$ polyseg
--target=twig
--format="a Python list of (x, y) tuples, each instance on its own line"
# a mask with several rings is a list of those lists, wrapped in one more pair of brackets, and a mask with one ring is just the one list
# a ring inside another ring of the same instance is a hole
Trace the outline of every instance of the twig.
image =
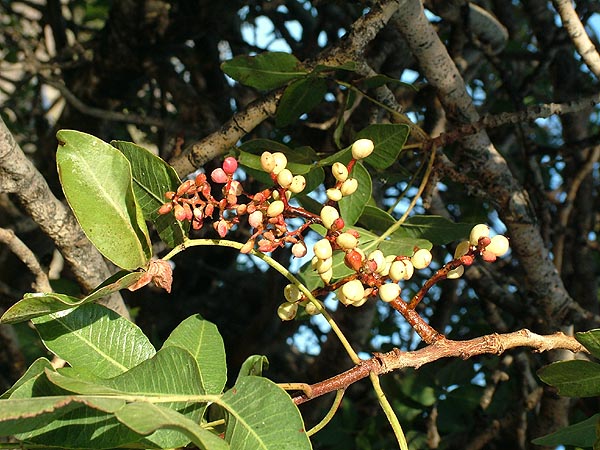
[(0, 242), (6, 244), (9, 248), (29, 269), (35, 277), (34, 288), (37, 292), (50, 292), (52, 291), (47, 274), (45, 273), (35, 255), (16, 235), (12, 230), (0, 228)]
[(418, 350), (407, 352), (395, 349), (387, 353), (377, 353), (371, 358), (338, 375), (318, 383), (311, 385), (312, 396), (308, 397), (304, 394), (299, 394), (293, 397), (294, 404), (301, 404), (330, 392), (346, 388), (371, 374), (380, 375), (396, 370), (411, 367), (415, 369), (443, 358), (456, 357), (467, 359), (477, 355), (488, 354), (494, 354), (499, 355), (510, 349), (518, 347), (528, 347), (537, 352), (543, 352), (556, 349), (564, 349), (573, 352), (588, 352), (574, 337), (559, 332), (549, 335), (540, 335), (525, 329), (519, 331), (503, 334), (491, 334), (464, 341), (456, 341), (445, 338), (441, 338), (432, 344)]
[(562, 24), (571, 39), (576, 50), (589, 68), (595, 75), (600, 80), (600, 57), (592, 41), (591, 41), (572, 4), (572, 0), (553, 0), (554, 5), (561, 18)]

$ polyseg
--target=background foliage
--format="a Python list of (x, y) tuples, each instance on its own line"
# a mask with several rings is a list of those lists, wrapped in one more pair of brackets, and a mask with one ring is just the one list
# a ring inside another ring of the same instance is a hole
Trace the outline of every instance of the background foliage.
[[(183, 149), (206, 136), (218, 135), (220, 125), (265, 96), (270, 85), (243, 86), (226, 77), (220, 65), (231, 57), (270, 51), (292, 52), (298, 60), (310, 62), (335, 44), (343, 56), (344, 35), (372, 5), (368, 2), (285, 1), (67, 1), (1, 1), (0, 115), (56, 196), (63, 197), (56, 168), (56, 130), (78, 129), (105, 140), (133, 141), (173, 161)], [(471, 267), (462, 281), (441, 283), (422, 303), (422, 313), (434, 327), (456, 340), (526, 328), (539, 332), (582, 331), (598, 327), (598, 155), (598, 109), (591, 106), (563, 116), (502, 126), (487, 132), (509, 167), (512, 178), (503, 181), (522, 185), (528, 199), (523, 224), (533, 218), (547, 252), (534, 255), (541, 267), (555, 266), (564, 285), (532, 284), (533, 263), (522, 264), (527, 251), (527, 238), (517, 233), (519, 222), (491, 190), (484, 162), (457, 143), (443, 149), (454, 165), (440, 163), (417, 213), (431, 212), (464, 223), (488, 222), (500, 233), (506, 232), (506, 216), (516, 223), (508, 232), (519, 251), (497, 264)], [(270, 361), (268, 377), (276, 381), (319, 381), (352, 365), (347, 356), (322, 322), (305, 319), (282, 323), (275, 317), (285, 279), (231, 249), (199, 247), (176, 256), (172, 295), (149, 287), (124, 296), (137, 322), (158, 349), (181, 321), (196, 313), (216, 324), (224, 339), (231, 385), (248, 355), (265, 354)], [(572, 401), (541, 382), (535, 372), (547, 363), (572, 356), (564, 352), (536, 355), (526, 349), (468, 360), (442, 360), (419, 369), (393, 373), (381, 379), (414, 448), (534, 448), (530, 440), (597, 413), (595, 399)], [(598, 80), (578, 57), (551, 4), (540, 0), (475, 2), (495, 15), (505, 29), (497, 32), (489, 23), (482, 33), (471, 3), (425, 1), (436, 30), (455, 63), (480, 114), (518, 111), (535, 104), (576, 100), (598, 92)], [(343, 84), (351, 83), (386, 105), (386, 93), (432, 137), (464, 121), (436, 95), (435, 80), (427, 78), (394, 19), (359, 53), (346, 59), (359, 61), (360, 71), (339, 70), (322, 78), (307, 77), (294, 85), (295, 90), (322, 94), (322, 100), (307, 99), (300, 109), (286, 108), (246, 132), (242, 141), (260, 138), (281, 142), (293, 148), (311, 147), (324, 157), (337, 151), (336, 143), (349, 144), (361, 129), (401, 120)], [(316, 448), (387, 448), (393, 445), (387, 424), (363, 383), (352, 387), (333, 423), (320, 433)], [(387, 306), (373, 302), (357, 311), (338, 308), (334, 316), (354, 346), (366, 352), (416, 348), (420, 341)], [(83, 288), (68, 264), (63, 264), (53, 241), (42, 233), (20, 199), (4, 185), (0, 197), (0, 227), (13, 230), (36, 254), (51, 275), (54, 288), (77, 295)], [(375, 203), (399, 217), (415, 192), (413, 175), (423, 161), (419, 152), (403, 151), (392, 165), (370, 165)], [(8, 388), (34, 359), (46, 353), (27, 326), (2, 326), (0, 336), (0, 391)], [(0, 310), (5, 310), (32, 288), (33, 277), (6, 247), (0, 246)], [(578, 1), (577, 10), (593, 39), (597, 40), (591, 24), (598, 20), (599, 6), (595, 1)], [(550, 293), (560, 291), (580, 307), (565, 302), (563, 309), (548, 308)], [(302, 408), (309, 426), (323, 415), (316, 400)], [(390, 79), (369, 79), (363, 64)], [(291, 255), (283, 249), (273, 256), (286, 266)], [(231, 63), (222, 68), (236, 78), (240, 75)], [(210, 159), (204, 166), (207, 172), (220, 163)], [(416, 292), (423, 277), (405, 290)], [(439, 264), (451, 250), (436, 253)], [(165, 253), (158, 243), (152, 254)], [(406, 80), (418, 89), (396, 82)], [(418, 142), (412, 133), (407, 144)], [(240, 229), (237, 239), (247, 238)]]

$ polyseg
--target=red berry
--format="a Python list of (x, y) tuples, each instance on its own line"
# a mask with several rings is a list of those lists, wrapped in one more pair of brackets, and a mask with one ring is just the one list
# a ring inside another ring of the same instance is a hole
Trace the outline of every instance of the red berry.
[(222, 168), (218, 168), (214, 170), (213, 170), (211, 174), (211, 178), (214, 182), (223, 184), (227, 182), (228, 180), (228, 176)]
[(353, 270), (357, 271), (361, 268), (362, 264), (362, 258), (361, 254), (357, 251), (353, 249), (353, 250), (348, 251), (345, 256), (344, 261), (347, 266)]
[(235, 158), (231, 157), (227, 157), (223, 162), (222, 166), (223, 170), (226, 174), (231, 175), (237, 170), (238, 164), (237, 160)]

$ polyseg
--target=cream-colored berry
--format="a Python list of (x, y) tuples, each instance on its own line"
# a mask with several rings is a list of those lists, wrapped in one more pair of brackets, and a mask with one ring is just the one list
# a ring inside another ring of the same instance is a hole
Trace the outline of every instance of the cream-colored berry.
[(320, 313), (320, 312), (316, 305), (315, 305), (311, 302), (310, 302), (305, 305), (305, 310), (307, 314), (312, 315), (316, 315)]
[(465, 270), (463, 265), (459, 266), (455, 269), (450, 270), (447, 274), (446, 278), (449, 279), (455, 279), (459, 278), (463, 275)]
[(302, 242), (298, 242), (293, 245), (291, 250), (293, 255), (297, 258), (301, 258), (305, 256), (307, 252), (307, 250), (306, 245)]
[(335, 179), (340, 182), (345, 182), (348, 177), (348, 171), (347, 167), (343, 163), (337, 162), (335, 162), (332, 166), (332, 173)]
[(333, 276), (333, 270), (334, 269), (330, 268), (328, 270), (323, 273), (320, 273), (319, 275), (322, 281), (326, 284), (328, 284), (331, 280)]
[(390, 266), (389, 273), (389, 277), (395, 282), (397, 282), (404, 279), (407, 270), (405, 262), (402, 260), (398, 260), (392, 262)]
[(298, 308), (298, 304), (296, 303), (285, 302), (280, 305), (277, 310), (277, 313), (281, 320), (288, 321), (293, 319), (296, 315)]
[(454, 259), (461, 258), (459, 257), (463, 256), (468, 253), (471, 247), (471, 245), (469, 241), (461, 241), (457, 246), (454, 253)]
[(278, 175), (282, 170), (286, 168), (287, 162), (287, 158), (284, 154), (280, 152), (277, 152), (272, 154), (275, 164), (272, 170), (272, 174)]
[(321, 210), (320, 215), (324, 228), (330, 229), (336, 220), (340, 217), (339, 213), (335, 207), (329, 205), (325, 205)]
[(318, 260), (315, 266), (315, 270), (320, 274), (324, 273), (331, 269), (333, 264), (333, 259), (334, 258), (331, 257), (323, 259), (318, 259)]
[(291, 184), (293, 179), (293, 175), (289, 169), (285, 168), (284, 167), (277, 175), (277, 181), (281, 187), (286, 188), (288, 188)]
[(381, 299), (385, 302), (390, 302), (396, 299), (400, 294), (401, 289), (399, 285), (395, 283), (387, 283), (380, 286), (379, 291), (379, 295)]
[(349, 178), (343, 182), (340, 188), (341, 194), (344, 196), (348, 196), (354, 193), (358, 188), (358, 180), (354, 178)]
[(288, 188), (291, 193), (297, 194), (301, 192), (305, 189), (306, 185), (306, 180), (304, 176), (300, 175), (295, 175), (297, 176), (294, 176), (291, 183)]
[(374, 148), (374, 143), (369, 139), (360, 139), (355, 141), (352, 147), (352, 155), (354, 159), (362, 159), (367, 157), (373, 152)]
[(347, 232), (343, 232), (336, 238), (336, 242), (339, 247), (344, 250), (350, 250), (355, 248), (358, 244), (358, 239), (353, 235)]
[(285, 286), (284, 291), (284, 296), (287, 301), (293, 303), (298, 301), (302, 298), (302, 294), (297, 286), (293, 284), (289, 284)]
[(329, 200), (336, 202), (340, 201), (341, 200), (343, 196), (341, 190), (337, 188), (331, 188), (327, 189), (326, 194)]
[(493, 237), (492, 236), (490, 244), (486, 248), (486, 250), (492, 252), (496, 257), (500, 257), (507, 253), (509, 246), (509, 240), (505, 236), (501, 235), (497, 235)]
[(347, 282), (342, 286), (341, 290), (344, 297), (351, 303), (357, 302), (361, 301), (364, 297), (365, 291), (361, 281), (356, 279)]
[(414, 267), (411, 261), (409, 260), (405, 260), (404, 262), (406, 267), (406, 271), (404, 275), (404, 280), (410, 280), (412, 277), (414, 273)]
[(479, 224), (474, 226), (470, 233), (469, 241), (472, 246), (477, 246), (480, 238), (485, 237), (489, 237), (490, 232), (489, 227), (485, 224)]
[(428, 267), (432, 260), (432, 255), (429, 250), (425, 249), (418, 249), (411, 258), (411, 261), (415, 269), (419, 270)]
[(276, 200), (271, 203), (270, 204), (267, 210), (267, 216), (270, 217), (275, 217), (282, 213), (283, 212), (285, 207), (284, 203), (280, 200)]
[(321, 239), (314, 245), (313, 249), (315, 256), (319, 259), (323, 260), (332, 257), (332, 253), (333, 253), (332, 249), (331, 244), (328, 239)]
[(275, 161), (272, 154), (270, 152), (266, 151), (262, 153), (261, 158), (261, 166), (264, 171), (268, 173), (271, 173), (275, 166)]
[(382, 251), (380, 250), (374, 250), (367, 256), (367, 260), (372, 260), (376, 263), (376, 267), (375, 271), (380, 274), (385, 268), (385, 257)]

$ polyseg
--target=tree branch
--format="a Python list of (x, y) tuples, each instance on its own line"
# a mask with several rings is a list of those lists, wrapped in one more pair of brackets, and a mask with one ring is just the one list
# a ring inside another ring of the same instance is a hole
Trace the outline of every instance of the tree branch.
[(309, 398), (306, 394), (299, 394), (293, 397), (294, 404), (301, 404), (327, 393), (341, 389), (346, 389), (352, 384), (372, 374), (380, 375), (404, 368), (418, 368), (426, 364), (448, 357), (459, 357), (463, 359), (468, 359), (476, 355), (491, 354), (499, 355), (510, 349), (520, 347), (528, 347), (537, 352), (542, 352), (558, 349), (565, 349), (575, 353), (587, 351), (575, 338), (559, 332), (549, 335), (540, 335), (524, 329), (519, 331), (503, 334), (491, 334), (464, 341), (456, 341), (443, 338), (421, 349), (407, 352), (396, 349), (386, 353), (375, 353), (373, 357), (334, 377), (312, 385), (306, 390), (312, 394)]
[[(81, 286), (87, 290), (93, 289), (111, 275), (109, 270), (102, 256), (86, 237), (70, 210), (53, 195), (43, 176), (27, 158), (8, 129), (4, 121), (0, 117), (0, 191), (14, 193), (27, 213), (54, 242), (68, 263)], [(126, 317), (130, 317), (119, 293), (115, 293), (101, 302), (105, 305)]]

